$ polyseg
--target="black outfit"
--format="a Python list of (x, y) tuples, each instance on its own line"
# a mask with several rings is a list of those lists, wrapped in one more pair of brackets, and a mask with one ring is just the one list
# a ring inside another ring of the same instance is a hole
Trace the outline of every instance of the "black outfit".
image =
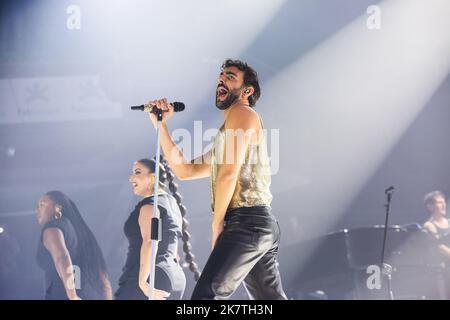
[(270, 206), (257, 206), (255, 207), (244, 207), (228, 209), (224, 219), (225, 223), (224, 231), (218, 239), (192, 295), (192, 299), (196, 300), (203, 299), (228, 299), (235, 292), (242, 280), (251, 299), (278, 300), (287, 299), (283, 291), (276, 260), (280, 236), (280, 231), (278, 223), (272, 214)]
[[(441, 273), (442, 278), (439, 281), (440, 299), (447, 299), (450, 295), (450, 267), (448, 259), (444, 259), (444, 257), (439, 253), (441, 257), (443, 263), (442, 274)], [(450, 248), (450, 228), (443, 228), (439, 227), (435, 222), (431, 222), (435, 227), (437, 231), (435, 235), (438, 241), (438, 245), (444, 245)], [(448, 219), (448, 220), (450, 224), (450, 219)]]
[[(49, 228), (57, 228), (61, 230), (63, 234), (66, 247), (70, 255), (73, 265), (80, 266), (80, 258), (78, 252), (78, 241), (76, 233), (72, 224), (68, 219), (62, 217), (62, 218), (49, 221), (43, 226), (37, 252), (37, 259), (38, 265), (45, 271), (45, 300), (68, 300), (68, 298), (63, 283), (56, 270), (54, 262), (50, 253), (45, 247), (43, 243), (43, 235), (45, 230)], [(101, 289), (102, 286), (100, 282), (94, 286), (86, 281), (85, 277), (83, 277), (83, 270), (80, 269), (80, 276), (81, 282), (80, 289), (76, 289), (78, 296), (82, 299), (105, 299)]]
[[(180, 265), (177, 260), (177, 251), (178, 239), (182, 233), (182, 217), (178, 206), (175, 199), (169, 194), (163, 193), (158, 196), (158, 206), (162, 227), (162, 233), (161, 240), (158, 245), (158, 249), (155, 266), (155, 289), (163, 290), (170, 293), (169, 300), (181, 299), (186, 285), (186, 280), (185, 275)], [(140, 253), (142, 242), (142, 238), (138, 219), (141, 207), (147, 204), (153, 205), (154, 201), (153, 196), (146, 198), (139, 202), (125, 223), (124, 228), (125, 234), (129, 241), (129, 245), (126, 262), (123, 269), (123, 273), (119, 280), (119, 288), (115, 294), (115, 298), (121, 300), (141, 300), (148, 299), (139, 286)]]
[[(437, 231), (436, 236), (439, 239), (444, 239), (443, 243), (441, 244), (449, 245), (449, 240), (447, 239), (450, 234), (450, 228), (443, 228), (439, 227), (436, 223), (432, 222), (431, 222), (435, 227)], [(450, 219), (448, 221), (450, 224)]]

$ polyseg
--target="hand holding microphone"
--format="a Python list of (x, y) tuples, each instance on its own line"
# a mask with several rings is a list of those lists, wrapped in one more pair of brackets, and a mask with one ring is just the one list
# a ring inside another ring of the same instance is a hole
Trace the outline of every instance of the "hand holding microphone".
[(145, 112), (149, 113), (150, 118), (155, 128), (157, 124), (157, 114), (160, 110), (162, 113), (162, 117), (161, 122), (166, 123), (168, 119), (172, 117), (174, 112), (180, 112), (184, 110), (185, 106), (182, 102), (177, 102), (169, 103), (166, 98), (157, 100), (153, 100), (144, 105), (138, 106), (132, 106), (131, 109), (134, 110), (141, 110)]

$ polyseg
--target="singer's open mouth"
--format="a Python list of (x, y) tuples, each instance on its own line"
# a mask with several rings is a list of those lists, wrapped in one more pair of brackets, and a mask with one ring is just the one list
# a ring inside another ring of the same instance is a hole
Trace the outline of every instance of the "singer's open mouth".
[(224, 100), (226, 97), (228, 93), (228, 90), (224, 87), (223, 86), (219, 86), (217, 89), (216, 93), (218, 98), (221, 100)]

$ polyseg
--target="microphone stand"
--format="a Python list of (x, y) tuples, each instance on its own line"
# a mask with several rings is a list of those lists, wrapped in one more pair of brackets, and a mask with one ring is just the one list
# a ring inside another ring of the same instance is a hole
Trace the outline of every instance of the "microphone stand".
[(388, 221), (390, 210), (390, 205), (392, 196), (394, 189), (394, 187), (390, 187), (384, 191), (387, 196), (387, 202), (385, 205), (386, 210), (386, 214), (384, 230), (383, 243), (382, 247), (381, 264), (380, 269), (382, 270), (382, 274), (386, 276), (387, 278), (388, 296), (388, 300), (394, 300), (394, 297), (391, 285), (392, 276), (392, 272), (393, 270), (392, 266), (384, 262), (385, 256), (385, 251), (386, 241), (387, 235)]
[(155, 278), (155, 265), (158, 247), (158, 242), (161, 241), (161, 227), (162, 227), (160, 219), (158, 212), (158, 207), (159, 177), (160, 155), (160, 133), (163, 111), (159, 109), (155, 111), (157, 118), (157, 126), (156, 130), (157, 134), (156, 155), (155, 174), (154, 191), (154, 197), (153, 210), (151, 224), (151, 254), (149, 282), (149, 288), (148, 299), (153, 301)]

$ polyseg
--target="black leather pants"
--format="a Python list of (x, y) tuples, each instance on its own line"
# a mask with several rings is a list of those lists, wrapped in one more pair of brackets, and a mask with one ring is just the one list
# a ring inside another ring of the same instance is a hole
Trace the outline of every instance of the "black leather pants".
[(228, 210), (225, 219), (225, 229), (217, 241), (192, 295), (192, 300), (209, 299), (228, 299), (237, 289), (242, 280), (251, 299), (278, 300), (287, 298), (283, 290), (276, 260), (280, 235), (279, 225), (271, 212), (270, 207), (248, 207)]

